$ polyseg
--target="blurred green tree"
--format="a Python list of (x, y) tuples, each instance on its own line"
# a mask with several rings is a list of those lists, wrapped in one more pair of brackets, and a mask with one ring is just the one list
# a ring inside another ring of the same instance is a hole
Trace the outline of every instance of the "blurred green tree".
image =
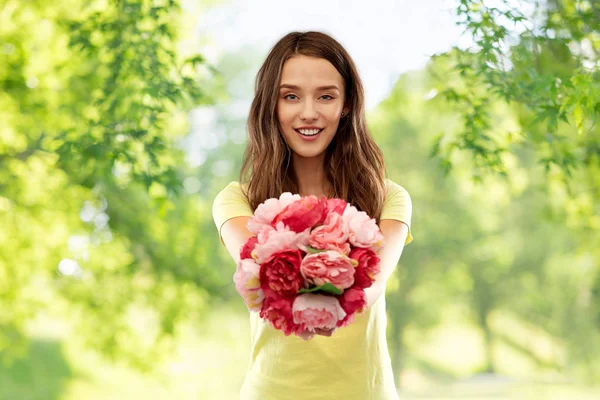
[(148, 367), (164, 350), (180, 319), (204, 311), (206, 302), (226, 284), (222, 272), (209, 266), (214, 257), (194, 222), (208, 205), (199, 203), (182, 191), (186, 168), (178, 142), (187, 131), (186, 112), (193, 106), (212, 103), (221, 95), (219, 71), (202, 57), (180, 46), (180, 32), (184, 27), (184, 16), (177, 1), (129, 0), (103, 2), (67, 1), (59, 2), (2, 0), (0, 6), (0, 224), (0, 353), (5, 361), (27, 353), (26, 324), (43, 311), (70, 317), (77, 340), (84, 340), (110, 357), (125, 359), (140, 368)]
[[(541, 188), (546, 184), (543, 169), (526, 150), (501, 155), (507, 164), (506, 177), (489, 175), (476, 184), (472, 179), (472, 164), (468, 158), (455, 157), (453, 173), (446, 175), (430, 155), (430, 145), (436, 133), (443, 129), (452, 133), (462, 128), (460, 115), (443, 96), (432, 96), (431, 88), (436, 86), (436, 78), (422, 70), (402, 75), (391, 94), (369, 117), (369, 125), (385, 153), (390, 176), (409, 190), (413, 199), (413, 221), (415, 241), (405, 248), (400, 264), (388, 285), (389, 344), (397, 377), (407, 366), (429, 372), (440, 378), (451, 378), (465, 372), (452, 365), (437, 365), (420, 353), (426, 333), (444, 322), (455, 320), (455, 324), (472, 324), (481, 331), (483, 359), (477, 371), (509, 373), (500, 352), (508, 349), (532, 365), (531, 372), (559, 371), (564, 374), (597, 379), (599, 370), (588, 360), (600, 352), (600, 337), (592, 322), (593, 310), (586, 298), (591, 293), (594, 273), (588, 256), (577, 254), (578, 241), (560, 220), (550, 217), (553, 203), (561, 194), (560, 188), (552, 186), (550, 198)], [(490, 113), (501, 126), (512, 124), (519, 118), (513, 109), (496, 101)], [(541, 350), (539, 343), (549, 341), (556, 354)], [(584, 340), (588, 344), (585, 354), (579, 344)], [(411, 333), (420, 332), (417, 342)], [(527, 328), (514, 330), (515, 325)], [(465, 349), (466, 353), (478, 352)]]
[[(496, 371), (495, 350), (500, 342), (532, 360), (539, 367), (581, 374), (593, 381), (600, 375), (597, 367), (590, 361), (600, 352), (598, 329), (592, 321), (598, 321), (600, 274), (597, 267), (600, 218), (598, 213), (599, 181), (598, 117), (600, 113), (598, 2), (575, 1), (528, 3), (527, 14), (510, 6), (515, 2), (499, 1), (494, 8), (481, 2), (468, 0), (459, 2), (456, 15), (475, 45), (465, 50), (457, 47), (431, 58), (426, 76), (404, 78), (378, 112), (379, 120), (387, 122), (377, 129), (381, 135), (402, 133), (393, 139), (395, 148), (411, 148), (403, 159), (394, 154), (391, 170), (406, 183), (423, 215), (416, 208), (417, 234), (428, 241), (421, 250), (417, 239), (403, 256), (396, 286), (390, 285), (391, 346), (404, 357), (394, 353), (397, 370), (405, 363), (424, 362), (411, 352), (405, 334), (406, 328), (435, 326), (448, 307), (430, 308), (456, 301), (466, 303), (483, 336), (486, 358), (481, 370)], [(497, 325), (500, 313), (508, 313), (525, 323), (532, 323), (563, 343), (566, 355), (548, 357), (527, 346), (527, 340)], [(422, 139), (447, 179), (440, 179), (416, 154), (423, 154)], [(412, 252), (431, 255), (424, 260), (411, 258)], [(418, 191), (425, 183), (430, 189)], [(588, 343), (583, 351), (579, 343)]]
[[(471, 154), (474, 162), (473, 178), (478, 179), (483, 170), (504, 173), (505, 167), (500, 155), (519, 145), (532, 148), (548, 172), (553, 164), (568, 178), (576, 168), (598, 166), (598, 119), (600, 115), (600, 35), (600, 3), (581, 0), (551, 0), (547, 2), (518, 2), (521, 8), (517, 8), (515, 2), (501, 0), (490, 6), (481, 0), (461, 0), (456, 10), (458, 23), (473, 40), (473, 45), (465, 50), (455, 46), (452, 50), (432, 57), (445, 59), (445, 68), (432, 72), (441, 78), (436, 89), (460, 110), (463, 126), (453, 137), (447, 137), (442, 133), (436, 138), (434, 154), (438, 155), (446, 171), (452, 166), (451, 158), (452, 152), (462, 150)], [(494, 131), (495, 122), (490, 115), (490, 105), (498, 99), (520, 108), (521, 129)]]

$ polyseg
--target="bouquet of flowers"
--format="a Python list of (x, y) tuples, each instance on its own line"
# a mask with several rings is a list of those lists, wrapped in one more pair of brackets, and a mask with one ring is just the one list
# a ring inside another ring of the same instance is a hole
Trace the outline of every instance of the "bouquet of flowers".
[(285, 192), (278, 198), (271, 198), (259, 205), (246, 227), (254, 234), (240, 249), (240, 257), (233, 280), (248, 309), (260, 313), (261, 318), (270, 322), (273, 327), (280, 330), (287, 336), (293, 333), (297, 335), (307, 330), (313, 332), (317, 329), (329, 330), (337, 327), (346, 326), (353, 322), (356, 313), (364, 313), (367, 303), (364, 289), (371, 286), (380, 270), (380, 260), (377, 254), (383, 246), (383, 237), (374, 219), (341, 199), (318, 198), (314, 195), (306, 196)]

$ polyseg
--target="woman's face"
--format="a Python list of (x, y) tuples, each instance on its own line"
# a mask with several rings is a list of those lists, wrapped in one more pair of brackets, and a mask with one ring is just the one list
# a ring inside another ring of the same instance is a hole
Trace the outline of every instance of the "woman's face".
[[(342, 77), (333, 65), (327, 60), (320, 58), (298, 55), (287, 60), (283, 66), (276, 111), (277, 117), (285, 140), (294, 153), (302, 157), (313, 157), (322, 154), (335, 136), (343, 110), (346, 117), (347, 112), (343, 107), (345, 102), (344, 95), (344, 82)], [(305, 131), (301, 128), (310, 128)], [(319, 132), (314, 135), (317, 128)]]

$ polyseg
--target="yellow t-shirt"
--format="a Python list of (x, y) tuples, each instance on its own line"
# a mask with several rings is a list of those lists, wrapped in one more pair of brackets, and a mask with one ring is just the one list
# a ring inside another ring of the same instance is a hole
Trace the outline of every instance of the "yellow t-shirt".
[[(331, 337), (316, 335), (313, 339), (306, 341), (294, 335), (287, 336), (260, 318), (257, 312), (250, 312), (251, 346), (248, 369), (240, 394), (240, 400), (330, 400), (334, 399), (363, 400), (398, 400), (387, 343), (386, 333), (387, 321), (385, 295), (383, 295), (362, 315), (357, 315), (355, 321), (347, 327), (338, 328)], [(222, 245), (221, 227), (228, 219), (239, 216), (252, 216), (253, 212), (242, 192), (238, 182), (232, 181), (215, 197), (212, 212)], [(409, 229), (405, 245), (412, 241), (411, 227), (412, 205), (410, 195), (403, 187), (386, 178), (387, 192), (380, 220), (393, 219), (406, 223)]]

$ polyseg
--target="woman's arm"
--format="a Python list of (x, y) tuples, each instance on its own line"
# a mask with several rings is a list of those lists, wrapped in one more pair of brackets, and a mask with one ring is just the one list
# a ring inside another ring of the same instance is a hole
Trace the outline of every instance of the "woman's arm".
[(240, 258), (240, 251), (242, 247), (253, 234), (247, 229), (247, 224), (250, 217), (244, 216), (231, 218), (224, 223), (221, 229), (221, 236), (228, 251), (237, 265)]
[(378, 255), (380, 259), (380, 272), (377, 276), (371, 287), (365, 289), (367, 300), (367, 306), (371, 307), (383, 293), (385, 293), (386, 282), (393, 272), (401, 256), (408, 233), (408, 225), (401, 221), (390, 219), (380, 220), (380, 230), (384, 238), (384, 246), (381, 250)]

